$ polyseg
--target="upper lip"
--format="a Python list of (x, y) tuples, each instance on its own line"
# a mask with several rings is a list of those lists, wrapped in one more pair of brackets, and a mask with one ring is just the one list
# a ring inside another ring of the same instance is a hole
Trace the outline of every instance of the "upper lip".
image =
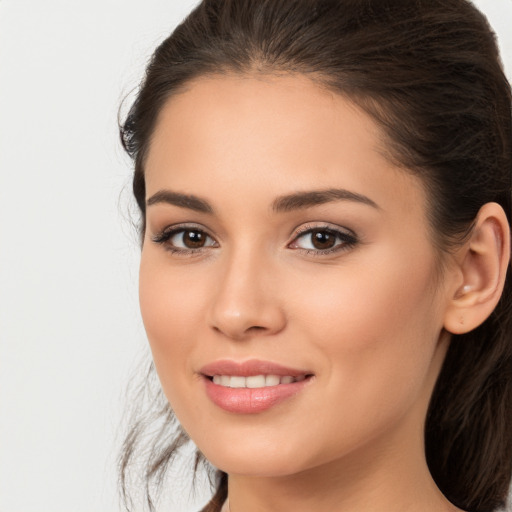
[(297, 377), (311, 375), (312, 372), (301, 369), (286, 367), (282, 365), (268, 361), (252, 359), (244, 361), (224, 360), (219, 360), (205, 365), (198, 371), (204, 375), (210, 377), (217, 375), (242, 376), (269, 375), (288, 376)]

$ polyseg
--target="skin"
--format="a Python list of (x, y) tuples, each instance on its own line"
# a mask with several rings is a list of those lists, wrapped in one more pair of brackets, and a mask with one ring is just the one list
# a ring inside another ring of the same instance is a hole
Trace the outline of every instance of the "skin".
[[(345, 99), (300, 76), (223, 76), (198, 79), (168, 101), (160, 114), (146, 164), (147, 200), (164, 190), (200, 197), (208, 202), (213, 212), (202, 212), (158, 200), (147, 207), (147, 223), (140, 270), (140, 300), (143, 319), (162, 387), (183, 427), (208, 459), (228, 474), (231, 512), (282, 511), (457, 511), (439, 492), (428, 471), (423, 450), (423, 427), (428, 403), (451, 337), (443, 328), (455, 289), (461, 284), (461, 275), (446, 257), (442, 277), (427, 218), (425, 192), (420, 179), (395, 167), (385, 156), (385, 139), (372, 119)], [(259, 414), (233, 414), (220, 409), (207, 398), (199, 368), (218, 359), (248, 360), (254, 357), (314, 373), (314, 377), (301, 393)], [(347, 198), (278, 213), (272, 208), (276, 198), (298, 192), (334, 189), (344, 189), (372, 200), (373, 205)], [(337, 250), (326, 253), (314, 248), (310, 235), (297, 232), (316, 227), (349, 232), (355, 243), (336, 237)], [(162, 244), (153, 240), (170, 226), (184, 227), (207, 234), (205, 247), (186, 251), (179, 233)]]

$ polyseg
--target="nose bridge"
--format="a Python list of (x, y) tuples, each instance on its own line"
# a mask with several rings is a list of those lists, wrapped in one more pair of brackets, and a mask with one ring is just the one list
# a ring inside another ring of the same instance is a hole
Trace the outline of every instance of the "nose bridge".
[(276, 333), (284, 327), (285, 319), (277, 294), (276, 270), (271, 258), (260, 248), (255, 248), (253, 243), (247, 240), (247, 243), (241, 243), (224, 254), (219, 263), (220, 269), (216, 292), (213, 296), (211, 307), (211, 324), (214, 329), (234, 339), (242, 339), (251, 335)]

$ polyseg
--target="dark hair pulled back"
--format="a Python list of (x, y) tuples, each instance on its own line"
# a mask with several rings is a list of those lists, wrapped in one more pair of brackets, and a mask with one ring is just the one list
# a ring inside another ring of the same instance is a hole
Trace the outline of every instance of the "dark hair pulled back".
[[(428, 190), (430, 222), (434, 240), (441, 252), (449, 250), (466, 236), (480, 208), (487, 202), (499, 202), (511, 222), (512, 131), (510, 86), (501, 67), (495, 37), (484, 16), (467, 0), (204, 0), (155, 51), (136, 99), (121, 129), (122, 144), (134, 161), (133, 191), (142, 215), (142, 233), (145, 228), (145, 192), (144, 165), (159, 112), (167, 99), (200, 76), (229, 74), (299, 74), (308, 76), (320, 85), (351, 99), (376, 120), (388, 137), (389, 157), (407, 171), (419, 175)], [(460, 508), (474, 512), (492, 512), (505, 505), (512, 471), (512, 287), (509, 270), (502, 299), (488, 320), (469, 334), (454, 336), (430, 403), (425, 429), (427, 462), (435, 481), (447, 498)], [(157, 438), (146, 453), (145, 481), (161, 481), (178, 447), (188, 439), (176, 424), (170, 407), (164, 403), (154, 417), (162, 423)], [(148, 425), (142, 420), (136, 423), (126, 439), (121, 460), (121, 480), (125, 499), (127, 474), (133, 459), (142, 449)], [(205, 510), (218, 511), (227, 493), (227, 478), (219, 472), (216, 496)], [(147, 501), (152, 509), (152, 499), (147, 486)]]

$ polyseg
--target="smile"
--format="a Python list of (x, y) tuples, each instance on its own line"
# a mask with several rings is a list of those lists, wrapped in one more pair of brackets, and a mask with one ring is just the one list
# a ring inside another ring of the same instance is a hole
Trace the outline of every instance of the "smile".
[(251, 414), (264, 412), (300, 393), (308, 387), (314, 380), (314, 374), (308, 370), (286, 367), (269, 361), (253, 360), (244, 361), (220, 360), (204, 366), (200, 371), (205, 388), (206, 395), (214, 405), (227, 412), (239, 414)]
[(250, 388), (252, 389), (277, 386), (284, 384), (290, 384), (296, 382), (300, 382), (306, 379), (306, 375), (301, 375), (296, 377), (292, 376), (266, 375), (262, 374), (261, 375), (247, 376), (247, 377), (236, 375), (232, 376), (228, 375), (214, 375), (212, 379), (214, 384), (230, 388)]

